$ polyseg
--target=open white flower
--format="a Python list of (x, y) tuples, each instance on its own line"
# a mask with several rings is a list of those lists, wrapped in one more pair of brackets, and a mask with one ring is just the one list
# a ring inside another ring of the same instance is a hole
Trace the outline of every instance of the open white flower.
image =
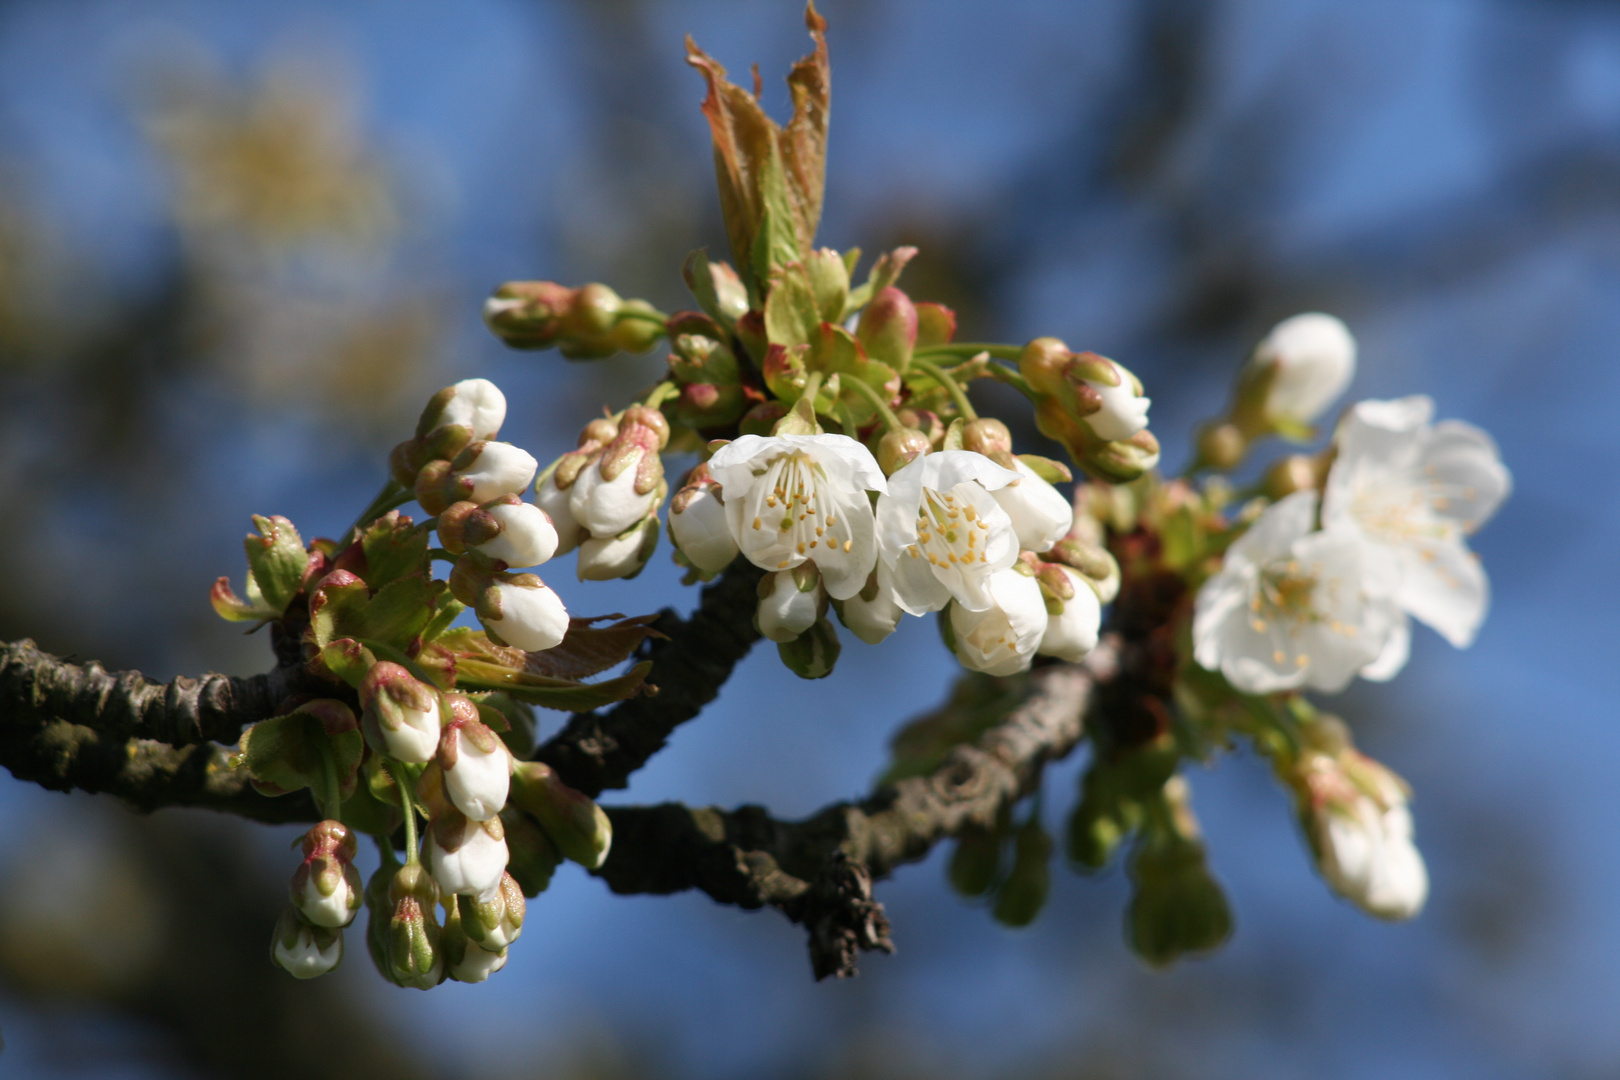
[(1028, 668), (1048, 626), (1048, 614), (1040, 587), (1035, 578), (1015, 568), (1007, 568), (992, 574), (987, 584), (991, 605), (983, 611), (969, 611), (957, 602), (950, 605), (949, 614), (957, 658), (967, 668), (997, 676), (1011, 675)]
[(845, 600), (863, 587), (877, 560), (874, 519), (867, 491), (886, 492), (887, 485), (876, 461), (864, 446), (845, 435), (743, 436), (718, 450), (707, 464), (721, 485), (729, 528), (741, 552), (756, 565), (771, 571), (787, 570), (808, 561), (816, 564), (829, 596)]
[(1279, 322), (1255, 348), (1249, 360), (1245, 379), (1262, 378), (1269, 369), (1271, 379), (1262, 408), (1266, 416), (1302, 425), (1309, 424), (1345, 391), (1355, 373), (1356, 343), (1344, 323), (1332, 315), (1306, 312)]
[(1013, 457), (1013, 466), (1019, 475), (1018, 480), (993, 490), (992, 495), (998, 505), (1008, 514), (1021, 549), (1041, 553), (1049, 550), (1068, 533), (1073, 524), (1073, 507), (1069, 500), (1025, 463)]
[(992, 462), (987, 456), (969, 451), (944, 451), (918, 457), (891, 476), (888, 491), (877, 503), (880, 558), (892, 569), (896, 603), (914, 616), (941, 609), (953, 599), (967, 611), (987, 611), (994, 602), (988, 585), (992, 575), (1011, 566), (1018, 556), (1019, 544), (1012, 520), (991, 493), (1019, 480), (1019, 474)]
[(1306, 686), (1331, 693), (1342, 690), (1354, 675), (1371, 665), (1381, 675), (1393, 662), (1383, 656), (1403, 618), (1392, 597), (1394, 583), (1384, 563), (1373, 555), (1357, 534), (1343, 530), (1311, 531), (1318, 501), (1315, 492), (1299, 492), (1271, 505), (1227, 551), (1222, 570), (1203, 584), (1196, 601), (1193, 634), (1196, 661), (1206, 669), (1220, 670), (1234, 687), (1246, 693), (1266, 693)]
[(1324, 527), (1350, 529), (1371, 546), (1372, 558), (1396, 567), (1399, 579), (1394, 596), (1403, 610), (1436, 630), (1456, 647), (1470, 645), (1489, 604), (1488, 582), (1479, 562), (1467, 546), (1466, 537), (1492, 515), (1511, 489), (1511, 476), (1500, 461), (1495, 444), (1484, 431), (1456, 420), (1431, 425), (1433, 401), (1424, 395), (1388, 401), (1366, 400), (1352, 408), (1336, 434), (1337, 458), (1327, 478), (1322, 505)]
[(1333, 890), (1374, 916), (1398, 920), (1411, 918), (1422, 909), (1429, 889), (1425, 863), (1412, 841), (1413, 825), (1405, 791), (1398, 780), (1383, 767), (1351, 750), (1342, 763), (1324, 755), (1313, 755), (1304, 768), (1302, 819), (1321, 872)]

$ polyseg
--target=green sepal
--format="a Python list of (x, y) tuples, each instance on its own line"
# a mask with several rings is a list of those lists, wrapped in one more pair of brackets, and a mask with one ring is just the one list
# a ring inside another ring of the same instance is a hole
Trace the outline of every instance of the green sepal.
[(1073, 477), (1072, 471), (1066, 465), (1052, 459), (1032, 454), (1020, 454), (1015, 456), (1040, 478), (1051, 484), (1072, 482)]
[(430, 582), (422, 576), (413, 575), (392, 581), (373, 596), (363, 610), (356, 636), (389, 643), (406, 649), (423, 631), (433, 619), (438, 598), (445, 590), (444, 582)]
[(341, 638), (330, 642), (321, 649), (320, 658), (327, 669), (352, 687), (358, 689), (366, 674), (377, 663), (374, 654), (352, 638)]
[(250, 599), (254, 590), (253, 583), (257, 582), (257, 591), (265, 604), (278, 618), (302, 587), (309, 556), (296, 529), (288, 519), (279, 516), (269, 517), (254, 515), (252, 520), (259, 535), (248, 534), (244, 540), (250, 576), (249, 591)]
[(916, 247), (904, 246), (880, 256), (873, 266), (866, 281), (860, 286), (849, 291), (843, 313), (844, 317), (866, 306), (878, 292), (894, 284), (899, 278), (906, 265), (917, 253)]
[(959, 416), (953, 420), (947, 429), (941, 444), (940, 450), (963, 450), (963, 434), (966, 422), (965, 418)]

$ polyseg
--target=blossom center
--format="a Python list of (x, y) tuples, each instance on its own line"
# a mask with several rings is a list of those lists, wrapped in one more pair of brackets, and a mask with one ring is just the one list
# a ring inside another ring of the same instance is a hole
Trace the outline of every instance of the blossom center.
[(823, 467), (803, 451), (791, 451), (771, 460), (754, 491), (750, 531), (780, 557), (775, 569), (786, 569), (807, 558), (814, 559), (817, 549), (850, 551), (853, 545), (848, 523), (842, 523), (835, 504), (823, 495), (830, 482)]
[(958, 499), (953, 492), (942, 493), (924, 487), (916, 521), (918, 543), (908, 546), (907, 551), (911, 558), (926, 558), (931, 565), (943, 568), (988, 562), (987, 543), (990, 526), (966, 499)]

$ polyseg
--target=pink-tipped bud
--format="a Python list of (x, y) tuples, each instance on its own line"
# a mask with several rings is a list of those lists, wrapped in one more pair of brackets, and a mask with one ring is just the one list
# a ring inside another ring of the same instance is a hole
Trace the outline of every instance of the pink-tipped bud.
[(441, 722), (439, 697), (437, 692), (414, 677), (402, 665), (382, 660), (374, 665), (362, 681), (359, 692), (363, 707), (362, 725), (368, 745), (377, 753), (401, 762), (424, 763), (432, 758), (439, 743)]
[(357, 852), (357, 843), (353, 833), (339, 821), (327, 820), (316, 825), (302, 838), (304, 860), (292, 877), (289, 889), (291, 903), (308, 922), (319, 927), (340, 928), (350, 924), (362, 904), (363, 886), (358, 872), (352, 864)]
[(862, 313), (857, 330), (857, 338), (872, 358), (903, 371), (908, 364), (918, 336), (918, 312), (907, 294), (891, 285), (879, 291)]
[(437, 755), (438, 763), (442, 771), (444, 791), (452, 803), (468, 817), (476, 821), (483, 821), (493, 817), (504, 807), (508, 796), (511, 758), (506, 746), (491, 729), (479, 721), (476, 706), (461, 694), (448, 697), (452, 704), (450, 721), (444, 727)]

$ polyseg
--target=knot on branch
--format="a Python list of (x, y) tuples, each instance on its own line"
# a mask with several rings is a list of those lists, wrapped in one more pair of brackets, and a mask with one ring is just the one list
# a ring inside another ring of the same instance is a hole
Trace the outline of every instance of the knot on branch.
[(840, 850), (835, 852), (790, 916), (801, 922), (807, 929), (813, 974), (818, 981), (829, 976), (848, 978), (857, 974), (857, 960), (860, 952), (876, 950), (892, 954), (895, 948), (890, 935), (891, 927), (882, 905), (872, 898), (872, 877), (866, 867)]

